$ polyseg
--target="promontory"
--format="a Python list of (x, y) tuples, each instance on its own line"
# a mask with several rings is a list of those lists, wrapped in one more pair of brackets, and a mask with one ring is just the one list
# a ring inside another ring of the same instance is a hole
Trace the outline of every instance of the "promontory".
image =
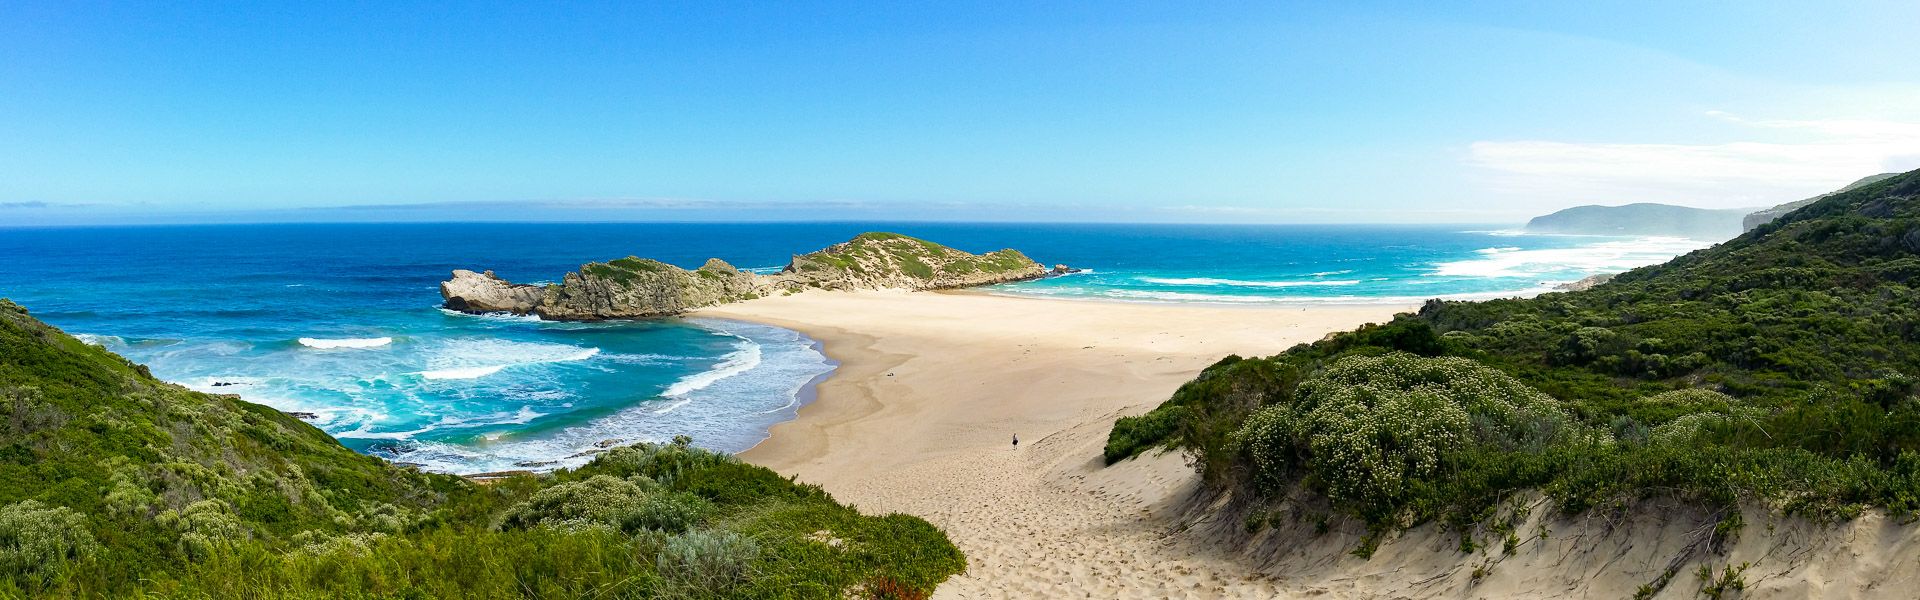
[(920, 291), (971, 287), (1038, 278), (1049, 274), (1047, 269), (1017, 250), (1006, 249), (977, 255), (898, 233), (868, 232), (816, 252), (796, 256), (778, 273), (764, 275), (743, 271), (715, 257), (693, 271), (651, 259), (632, 257), (585, 264), (577, 271), (565, 274), (560, 283), (541, 286), (511, 283), (487, 271), (456, 270), (440, 287), (446, 308), (467, 313), (505, 312), (561, 321), (587, 321), (659, 317), (770, 295), (820, 290), (903, 289)]

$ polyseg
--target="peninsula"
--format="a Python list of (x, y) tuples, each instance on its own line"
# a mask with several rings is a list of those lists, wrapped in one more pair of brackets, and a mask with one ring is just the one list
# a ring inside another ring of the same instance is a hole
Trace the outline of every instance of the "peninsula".
[[(809, 290), (954, 289), (1040, 278), (1050, 271), (1017, 250), (1006, 249), (977, 255), (932, 242), (894, 233), (868, 232), (818, 251), (796, 256), (779, 272), (768, 276), (747, 272), (716, 258), (691, 271), (655, 260), (634, 257), (584, 264), (579, 270), (565, 275), (561, 283), (542, 286), (511, 283), (487, 271), (456, 270), (440, 287), (447, 309), (471, 313), (505, 312), (563, 321), (589, 321), (670, 316), (691, 310), (775, 295), (785, 295)], [(1062, 264), (1054, 272), (1071, 271)]]

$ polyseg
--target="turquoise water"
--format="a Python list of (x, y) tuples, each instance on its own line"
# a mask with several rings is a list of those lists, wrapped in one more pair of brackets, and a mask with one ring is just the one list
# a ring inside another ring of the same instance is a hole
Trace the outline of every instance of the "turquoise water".
[(604, 440), (661, 441), (683, 433), (713, 450), (740, 451), (765, 438), (768, 425), (792, 418), (814, 383), (834, 367), (813, 341), (790, 330), (725, 320), (687, 319), (587, 324), (549, 323), (522, 317), (464, 315), (438, 309), (437, 284), (454, 268), (491, 269), (514, 281), (549, 281), (587, 261), (638, 254), (693, 268), (713, 255), (747, 268), (777, 269), (794, 252), (816, 249), (868, 230), (900, 231), (977, 252), (1015, 246), (1046, 264), (1065, 263), (1089, 270), (1081, 274), (989, 288), (998, 293), (1080, 299), (1249, 304), (1412, 303), (1428, 297), (1473, 298), (1535, 293), (1553, 284), (1655, 262), (1706, 244), (1686, 240), (1514, 235), (1489, 227), (1016, 225), (812, 223), (808, 224), (517, 224), (257, 225), (0, 230), (0, 294), (21, 303), (42, 319), (151, 367), (157, 376), (204, 391), (231, 393), (287, 411), (311, 413), (311, 421), (354, 449), (435, 470), (460, 473), (576, 464)]

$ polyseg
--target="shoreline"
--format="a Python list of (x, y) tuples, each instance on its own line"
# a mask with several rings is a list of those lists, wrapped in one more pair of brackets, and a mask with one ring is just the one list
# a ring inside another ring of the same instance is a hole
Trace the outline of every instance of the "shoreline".
[(1216, 548), (1174, 532), (1173, 509), (1197, 490), (1197, 478), (1178, 453), (1165, 453), (1106, 468), (1099, 456), (1113, 419), (1150, 410), (1203, 369), (1229, 354), (1266, 356), (1368, 322), (1384, 321), (1415, 306), (1218, 306), (1117, 301), (1067, 302), (987, 293), (874, 291), (797, 293), (696, 311), (691, 315), (740, 320), (791, 329), (822, 343), (823, 354), (839, 363), (793, 419), (771, 426), (768, 438), (737, 456), (815, 485), (871, 514), (908, 512), (940, 526), (969, 557), (969, 572), (942, 585), (934, 597), (1164, 597), (1195, 588), (1213, 590), (1198, 597), (1270, 595), (1273, 583)]
[(761, 322), (741, 321), (768, 326), (781, 327), (795, 332), (808, 342), (810, 347), (824, 358), (828, 364), (828, 369), (805, 382), (795, 394), (793, 410), (796, 415), (792, 418), (778, 421), (769, 425), (760, 440), (733, 454), (737, 455), (751, 451), (773, 438), (773, 429), (781, 425), (798, 420), (800, 412), (815, 403), (819, 397), (819, 388), (842, 369), (844, 362), (828, 352), (827, 343), (800, 330)]

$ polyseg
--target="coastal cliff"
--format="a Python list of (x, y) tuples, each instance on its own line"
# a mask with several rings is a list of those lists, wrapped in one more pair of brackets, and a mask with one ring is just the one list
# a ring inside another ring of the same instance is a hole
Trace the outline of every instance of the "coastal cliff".
[(1850, 191), (1900, 175), (1899, 173), (1884, 173), (1866, 177), (1849, 184), (1836, 191), (1806, 199), (1787, 203), (1751, 213), (1742, 220), (1743, 231), (1749, 231), (1776, 220), (1789, 213), (1829, 197)]
[(719, 259), (711, 259), (695, 271), (649, 259), (630, 257), (599, 263), (589, 263), (563, 277), (561, 283), (542, 286), (509, 283), (490, 272), (456, 270), (440, 287), (447, 309), (471, 313), (506, 312), (550, 320), (581, 321), (658, 317), (780, 293), (794, 293), (812, 289), (835, 290), (887, 289), (928, 290), (961, 288), (1038, 278), (1050, 271), (1017, 250), (1007, 249), (976, 255), (922, 239), (892, 233), (870, 232), (818, 251), (795, 256), (781, 272), (765, 276), (743, 271)]

